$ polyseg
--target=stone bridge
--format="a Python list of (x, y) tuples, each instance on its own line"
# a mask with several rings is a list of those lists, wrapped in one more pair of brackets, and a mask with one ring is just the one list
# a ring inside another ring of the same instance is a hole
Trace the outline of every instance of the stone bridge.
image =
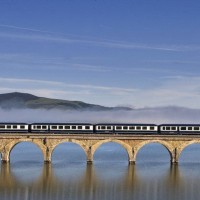
[(93, 134), (73, 134), (75, 135), (69, 134), (21, 134), (18, 133), (14, 134), (0, 134), (0, 152), (2, 156), (2, 162), (9, 162), (10, 158), (10, 153), (14, 147), (16, 145), (21, 142), (31, 142), (37, 145), (42, 151), (45, 162), (51, 162), (52, 153), (57, 145), (64, 142), (71, 142), (80, 145), (84, 151), (86, 155), (88, 163), (92, 163), (94, 154), (97, 149), (103, 144), (109, 142), (114, 142), (120, 144), (126, 150), (128, 155), (129, 163), (135, 163), (137, 155), (140, 149), (145, 145), (151, 143), (158, 143), (164, 146), (168, 150), (172, 163), (178, 163), (179, 157), (184, 148), (191, 144), (196, 143), (200, 143), (200, 136), (196, 135), (167, 135), (169, 136), (163, 135), (109, 135), (103, 134), (99, 135)]

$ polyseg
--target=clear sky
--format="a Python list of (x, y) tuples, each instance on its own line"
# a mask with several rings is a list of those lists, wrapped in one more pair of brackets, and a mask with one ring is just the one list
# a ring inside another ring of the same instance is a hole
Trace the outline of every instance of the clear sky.
[(82, 101), (109, 106), (122, 105), (130, 105), (134, 107), (150, 107), (174, 105), (196, 108), (200, 108), (200, 0), (50, 0), (0, 0), (0, 93), (13, 92), (26, 92), (41, 96)]

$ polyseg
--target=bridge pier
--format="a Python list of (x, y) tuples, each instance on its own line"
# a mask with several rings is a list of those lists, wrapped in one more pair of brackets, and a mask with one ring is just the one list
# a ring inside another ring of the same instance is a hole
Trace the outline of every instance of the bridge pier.
[(49, 148), (47, 147), (45, 152), (44, 153), (44, 163), (51, 163), (51, 152)]
[(133, 147), (131, 149), (127, 149), (127, 151), (129, 159), (129, 164), (132, 165), (136, 163), (136, 161), (137, 149)]
[(87, 160), (87, 164), (93, 164), (93, 161), (91, 160)]
[(173, 165), (177, 165), (179, 163), (176, 161), (171, 161), (172, 166)]
[(92, 164), (93, 162), (93, 157), (92, 148), (90, 145), (90, 147), (86, 149), (87, 163), (88, 164)]
[(2, 152), (2, 158), (1, 159), (2, 163), (9, 163), (10, 159), (9, 158), (9, 152), (4, 149)]
[(178, 152), (176, 147), (171, 153), (171, 164), (178, 164)]
[(9, 163), (11, 161), (2, 159), (1, 162), (4, 163)]
[(129, 160), (129, 165), (133, 165), (137, 162), (133, 160)]

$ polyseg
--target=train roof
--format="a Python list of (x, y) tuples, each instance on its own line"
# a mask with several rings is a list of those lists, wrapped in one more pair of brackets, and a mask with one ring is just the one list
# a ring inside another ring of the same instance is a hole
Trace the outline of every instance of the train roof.
[(161, 124), (158, 126), (200, 126), (200, 124)]
[(156, 124), (152, 124), (140, 123), (101, 123), (97, 124), (94, 124), (98, 126), (99, 125), (105, 125), (106, 127), (106, 125), (121, 126), (158, 126)]
[(32, 123), (29, 125), (91, 125), (93, 124), (87, 123)]
[(28, 123), (22, 123), (12, 122), (14, 123), (10, 122), (0, 122), (1, 125), (28, 125)]
[(105, 125), (118, 126), (116, 125), (123, 126), (200, 126), (200, 124), (193, 124), (189, 123), (191, 124), (179, 123), (172, 123), (162, 124), (156, 125), (158, 124), (142, 123), (99, 123), (95, 124), (89, 123), (67, 123), (69, 122), (65, 123), (29, 123), (7, 122), (0, 122), (1, 125), (30, 125), (28, 124), (33, 125), (97, 125), (95, 126), (99, 125), (103, 125), (107, 126)]

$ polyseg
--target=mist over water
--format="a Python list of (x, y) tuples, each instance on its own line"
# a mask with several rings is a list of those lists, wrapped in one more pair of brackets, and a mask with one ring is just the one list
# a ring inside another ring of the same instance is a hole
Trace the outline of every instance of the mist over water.
[(200, 109), (193, 109), (178, 107), (163, 107), (159, 108), (150, 108), (136, 109), (129, 111), (69, 111), (65, 111), (53, 109), (49, 110), (31, 109), (14, 109), (8, 110), (0, 109), (0, 122), (24, 122), (28, 123), (39, 122), (75, 122), (98, 123), (154, 123), (158, 124), (165, 123), (200, 123)]

